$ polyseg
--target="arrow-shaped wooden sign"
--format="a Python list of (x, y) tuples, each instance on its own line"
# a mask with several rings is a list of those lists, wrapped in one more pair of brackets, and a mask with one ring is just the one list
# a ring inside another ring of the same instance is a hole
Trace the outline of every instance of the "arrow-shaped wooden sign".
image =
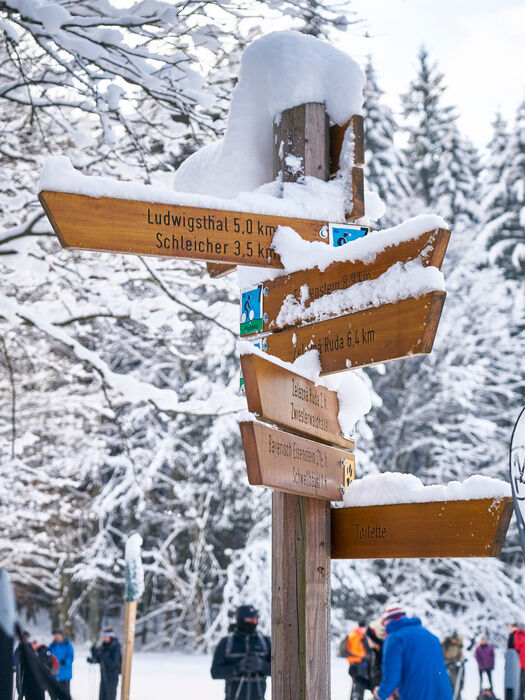
[[(261, 320), (260, 327), (256, 332), (274, 332), (284, 330), (292, 325), (284, 319), (277, 321), (280, 311), (286, 298), (291, 296), (298, 302), (304, 297), (303, 307), (307, 309), (314, 301), (334, 292), (347, 289), (358, 283), (376, 279), (397, 263), (405, 263), (418, 259), (423, 266), (441, 267), (450, 237), (450, 231), (443, 229), (433, 229), (403, 242), (395, 241), (381, 249), (376, 255), (370, 254), (371, 260), (365, 260), (335, 262), (323, 271), (318, 268), (303, 270), (269, 280), (261, 284)], [(370, 245), (377, 234), (371, 233), (369, 239)], [(245, 332), (241, 330), (241, 335), (254, 335)], [(378, 240), (385, 240), (379, 235)]]
[(323, 374), (330, 374), (372, 364), (431, 352), (446, 294), (445, 292), (433, 292), (417, 298), (410, 298), (397, 302), (329, 319), (269, 335), (262, 339), (263, 350), (287, 362), (292, 362), (308, 350), (317, 349)]
[(340, 508), (332, 508), (332, 558), (367, 559), (406, 558), (466, 557), (499, 556), (512, 514), (512, 498), (488, 498), (471, 500), (416, 503)]
[(245, 421), (240, 425), (249, 483), (253, 485), (261, 485), (287, 492), (325, 500), (342, 500), (345, 487), (355, 476), (355, 457), (352, 453), (298, 436), (254, 421)]
[(241, 368), (249, 411), (255, 414), (261, 419), (275, 424), (283, 428), (302, 435), (350, 450), (354, 449), (355, 445), (354, 441), (343, 436), (338, 420), (339, 404), (337, 393), (327, 388), (261, 357), (254, 354), (241, 355)]
[(329, 222), (263, 214), (190, 207), (106, 197), (95, 197), (47, 190), (40, 192), (39, 199), (62, 246), (68, 248), (179, 258), (273, 268), (283, 268), (280, 258), (270, 246), (277, 226), (290, 226), (306, 241), (329, 242)]

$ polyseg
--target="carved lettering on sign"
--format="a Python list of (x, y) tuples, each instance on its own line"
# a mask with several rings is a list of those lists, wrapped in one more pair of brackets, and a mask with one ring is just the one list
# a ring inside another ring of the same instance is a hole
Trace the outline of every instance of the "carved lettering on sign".
[(255, 354), (241, 355), (241, 367), (249, 411), (270, 422), (297, 433), (303, 434), (313, 439), (340, 446), (350, 450), (354, 449), (354, 442), (342, 435), (338, 419), (339, 405), (337, 393), (312, 381)]
[(264, 485), (275, 489), (328, 500), (341, 500), (346, 466), (351, 481), (355, 478), (355, 457), (351, 453), (270, 427), (258, 422), (247, 421), (240, 424), (249, 482), (253, 485)]

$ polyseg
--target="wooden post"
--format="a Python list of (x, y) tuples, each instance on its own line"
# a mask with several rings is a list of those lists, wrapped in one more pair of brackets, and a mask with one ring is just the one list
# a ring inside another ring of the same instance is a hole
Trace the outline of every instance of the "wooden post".
[(124, 638), (124, 651), (122, 661), (121, 699), (122, 700), (129, 700), (130, 695), (131, 668), (135, 634), (135, 626), (137, 606), (137, 600), (125, 602)]
[[(330, 610), (330, 502), (274, 491), (272, 500), (272, 700), (330, 700), (330, 665), (329, 642)], [(329, 125), (323, 104), (311, 103), (286, 110), (281, 116), (280, 124), (274, 126), (274, 175), (281, 173), (283, 182), (299, 180), (303, 175), (312, 175), (326, 180), (329, 175)], [(301, 167), (297, 168), (296, 159), (300, 159)], [(296, 157), (287, 160), (288, 155)]]

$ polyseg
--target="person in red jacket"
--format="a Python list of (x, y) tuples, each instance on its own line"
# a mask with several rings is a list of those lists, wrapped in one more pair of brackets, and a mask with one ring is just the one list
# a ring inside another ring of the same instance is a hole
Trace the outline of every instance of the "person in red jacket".
[(508, 649), (515, 649), (519, 654), (521, 672), (520, 677), (520, 691), (519, 700), (525, 700), (525, 631), (518, 624), (511, 624), (509, 627)]

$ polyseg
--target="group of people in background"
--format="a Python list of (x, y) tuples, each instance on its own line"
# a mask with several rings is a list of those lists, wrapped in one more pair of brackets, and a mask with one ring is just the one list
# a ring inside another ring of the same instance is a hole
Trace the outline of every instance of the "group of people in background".
[(25, 630), (22, 634), (22, 639), (14, 651), (13, 664), (15, 675), (15, 685), (19, 700), (44, 700), (46, 688), (52, 700), (62, 700), (70, 695), (70, 683), (72, 676), (72, 668), (74, 657), (74, 647), (68, 638), (64, 636), (62, 629), (56, 628), (53, 632), (53, 641), (47, 646), (38, 639), (31, 639), (31, 634)]
[[(50, 700), (71, 700), (70, 686), (73, 675), (74, 646), (59, 627), (53, 631), (53, 641), (47, 646), (39, 640), (31, 637), (29, 631), (24, 631), (20, 642), (14, 651), (13, 664), (15, 675), (15, 684), (18, 700), (45, 700), (45, 691), (49, 694)], [(117, 688), (121, 665), (121, 646), (111, 627), (104, 627), (101, 644), (91, 646), (91, 654), (87, 661), (94, 664), (99, 664), (101, 677), (100, 682), (99, 700), (116, 700)]]
[[(438, 638), (423, 627), (419, 618), (409, 618), (401, 606), (387, 609), (381, 617), (367, 624), (363, 619), (340, 644), (339, 655), (347, 658), (352, 684), (350, 700), (363, 700), (365, 691), (371, 691), (378, 700), (393, 700), (397, 698), (413, 700), (460, 700), (464, 682), (464, 650), (462, 637), (455, 631), (440, 642)], [(484, 634), (473, 640), (467, 650), (473, 649), (479, 672), (480, 693), (479, 698), (489, 699), (494, 698), (492, 673), (495, 666), (495, 649)], [(508, 649), (514, 649), (518, 652), (521, 672), (519, 700), (525, 700), (525, 631), (517, 623), (509, 626)]]

